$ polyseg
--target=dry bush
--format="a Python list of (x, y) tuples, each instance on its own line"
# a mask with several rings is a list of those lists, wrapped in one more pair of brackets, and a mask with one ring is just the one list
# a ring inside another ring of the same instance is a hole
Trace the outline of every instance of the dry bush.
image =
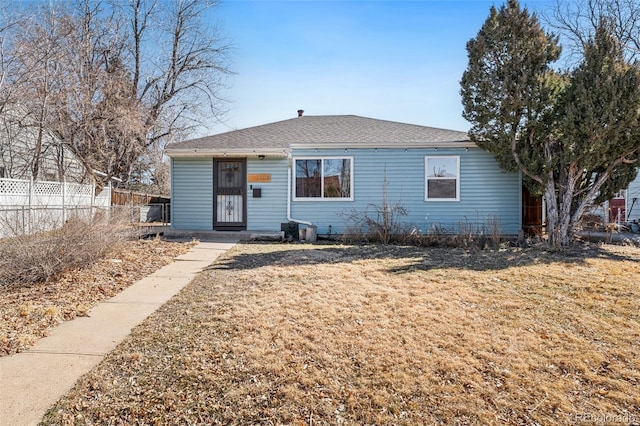
[(451, 236), (451, 246), (461, 248), (477, 247), (483, 249), (495, 247), (499, 246), (502, 237), (498, 218), (490, 215), (482, 220), (475, 223), (470, 222), (466, 219), (458, 223), (458, 231)]
[(499, 221), (495, 216), (489, 216), (482, 221), (474, 223), (467, 220), (461, 221), (455, 226), (447, 227), (437, 223), (432, 224), (428, 231), (423, 234), (418, 230), (414, 230), (404, 238), (404, 242), (413, 245), (428, 247), (475, 248), (485, 249), (498, 247), (502, 241), (502, 236)]
[(386, 244), (402, 244), (428, 247), (477, 248), (484, 249), (498, 247), (502, 241), (502, 237), (499, 220), (494, 216), (489, 216), (478, 222), (471, 222), (466, 219), (451, 227), (446, 227), (440, 224), (433, 223), (426, 233), (421, 232), (418, 227), (411, 227), (400, 221), (400, 217), (407, 215), (407, 211), (399, 202), (393, 205), (384, 203), (380, 205), (372, 205), (362, 213), (354, 210), (345, 216), (348, 223), (347, 232), (342, 236), (341, 241), (347, 243), (367, 243), (376, 242)]
[(381, 193), (382, 199), (380, 204), (369, 203), (364, 211), (353, 210), (341, 214), (348, 225), (346, 234), (343, 237), (343, 241), (358, 242), (377, 242), (385, 244), (396, 243), (404, 243), (415, 230), (408, 228), (401, 218), (408, 215), (408, 211), (398, 199), (393, 203), (388, 200), (388, 181), (385, 167)]
[(587, 213), (582, 216), (578, 225), (578, 228), (584, 231), (599, 231), (604, 229), (604, 224), (603, 219), (599, 216), (595, 214), (591, 213)]
[(379, 242), (385, 244), (402, 242), (405, 236), (411, 232), (402, 221), (401, 218), (408, 215), (408, 211), (399, 200), (392, 204), (388, 199), (388, 182), (385, 168), (382, 189), (382, 200), (380, 204), (368, 204), (364, 211), (352, 210), (343, 214), (345, 222), (349, 224), (345, 240), (372, 242)]
[(106, 214), (100, 213), (89, 219), (76, 215), (69, 217), (63, 226), (57, 229), (30, 234), (16, 235), (0, 240), (0, 285), (6, 286), (25, 285), (48, 280), (57, 274), (67, 269), (88, 265), (105, 254), (113, 244), (133, 236), (134, 232), (120, 214), (112, 212)]
[(347, 232), (343, 235), (343, 241), (348, 241), (379, 242), (385, 244), (401, 242), (406, 234), (410, 233), (405, 224), (401, 222), (400, 218), (407, 215), (407, 210), (399, 201), (392, 205), (384, 201), (381, 205), (369, 204), (364, 211), (351, 210), (350, 212), (344, 214), (345, 221), (350, 224), (347, 228)]

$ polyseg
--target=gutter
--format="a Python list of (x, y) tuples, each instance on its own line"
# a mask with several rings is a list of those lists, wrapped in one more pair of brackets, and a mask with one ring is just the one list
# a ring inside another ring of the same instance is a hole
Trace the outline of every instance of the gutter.
[(365, 148), (372, 149), (376, 148), (381, 149), (411, 149), (415, 148), (419, 149), (430, 148), (477, 148), (476, 144), (468, 140), (461, 140), (459, 141), (425, 142), (407, 142), (394, 144), (374, 142), (368, 143), (352, 143), (348, 142), (330, 143), (310, 143), (306, 144), (298, 143), (293, 143), (289, 146), (294, 149), (352, 149)]
[[(92, 169), (92, 172), (97, 175), (101, 177), (108, 177), (108, 174), (105, 173), (95, 169)], [(122, 179), (113, 176), (109, 179), (120, 183), (122, 183)]]
[(309, 226), (313, 226), (312, 222), (291, 218), (291, 190), (292, 168), (292, 158), (290, 152), (287, 156), (288, 161), (287, 176), (287, 221), (302, 224)]
[(164, 150), (169, 157), (231, 157), (257, 157), (261, 156), (281, 158), (283, 157), (287, 157), (288, 150), (284, 149), (239, 149), (235, 148), (225, 149), (212, 149), (200, 148), (178, 149), (168, 148)]
[[(626, 220), (628, 223), (630, 216), (631, 218), (631, 213), (635, 204), (638, 200), (637, 196), (636, 198), (635, 196), (633, 199), (632, 197), (632, 202), (631, 206), (627, 211)], [(627, 198), (627, 202), (628, 204), (628, 200)]]

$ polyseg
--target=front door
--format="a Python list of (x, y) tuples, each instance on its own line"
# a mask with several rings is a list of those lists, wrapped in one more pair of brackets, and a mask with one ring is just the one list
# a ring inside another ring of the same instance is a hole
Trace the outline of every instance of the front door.
[(616, 223), (625, 222), (626, 220), (625, 198), (614, 198), (609, 201), (609, 223)]
[(246, 230), (246, 159), (214, 159), (214, 200), (215, 204), (214, 225), (215, 230)]
[(527, 188), (523, 186), (522, 191), (522, 219), (523, 231), (528, 235), (542, 235), (543, 225), (543, 211), (542, 196), (532, 194)]

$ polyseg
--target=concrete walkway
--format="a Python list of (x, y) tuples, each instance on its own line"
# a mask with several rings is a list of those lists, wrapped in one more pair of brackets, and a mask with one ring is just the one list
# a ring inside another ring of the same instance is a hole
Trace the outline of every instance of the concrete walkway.
[(31, 425), (38, 424), (48, 409), (70, 390), (79, 378), (94, 367), (129, 334), (131, 330), (176, 294), (201, 271), (234, 245), (235, 241), (201, 242), (184, 255), (177, 257), (175, 261), (129, 287), (118, 294), (93, 308), (87, 317), (80, 317), (61, 324), (50, 331), (49, 336), (40, 340), (28, 351), (0, 358), (0, 425)]

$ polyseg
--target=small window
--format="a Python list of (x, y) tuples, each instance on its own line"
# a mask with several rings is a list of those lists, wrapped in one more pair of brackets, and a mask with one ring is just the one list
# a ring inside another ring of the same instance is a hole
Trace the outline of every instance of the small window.
[(623, 189), (619, 191), (613, 196), (613, 199), (622, 199), (626, 198), (626, 191), (627, 190)]
[(433, 156), (431, 157), (425, 157), (425, 201), (459, 201), (459, 156)]
[(353, 195), (352, 191), (353, 161), (352, 157), (340, 158), (330, 157), (330, 158), (295, 159), (295, 190), (294, 199), (301, 199), (353, 200)]

